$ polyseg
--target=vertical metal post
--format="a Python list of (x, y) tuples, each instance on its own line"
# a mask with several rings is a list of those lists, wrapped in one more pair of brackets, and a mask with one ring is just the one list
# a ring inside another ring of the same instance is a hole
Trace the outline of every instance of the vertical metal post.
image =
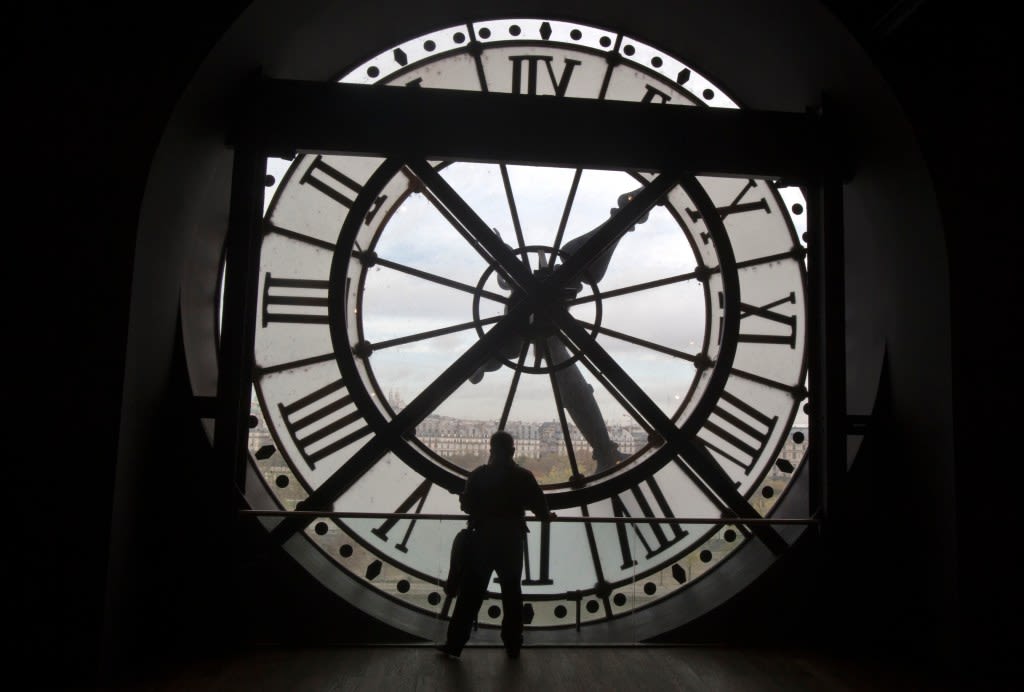
[(822, 103), (822, 129), (827, 143), (818, 177), (808, 189), (808, 276), (810, 292), (810, 390), (811, 513), (821, 518), (820, 529), (827, 531), (838, 487), (846, 471), (846, 381), (843, 186), (845, 162), (838, 154), (837, 135), (826, 101)]
[[(224, 287), (219, 345), (217, 415), (214, 437), (215, 454), (222, 472), (226, 491), (236, 494), (244, 489), (247, 437), (250, 412), (254, 330), (256, 321), (255, 310), (258, 286), (258, 272), (267, 156), (244, 142), (235, 148), (228, 230), (224, 252)], [(231, 509), (235, 510), (234, 503), (230, 502)]]

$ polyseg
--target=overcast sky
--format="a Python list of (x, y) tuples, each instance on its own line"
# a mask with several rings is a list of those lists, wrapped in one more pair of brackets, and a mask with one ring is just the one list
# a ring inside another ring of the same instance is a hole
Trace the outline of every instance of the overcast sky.
[[(378, 342), (473, 320), (472, 295), (383, 267), (375, 267), (367, 278), (362, 315), (368, 340)], [(488, 270), (485, 262), (422, 195), (412, 195), (386, 225), (376, 251), (383, 258), (475, 286)], [(602, 326), (689, 353), (698, 351), (704, 329), (703, 295), (697, 282), (691, 281), (600, 301)], [(598, 287), (602, 292), (692, 271), (696, 264), (682, 231), (663, 207), (654, 208), (646, 221), (622, 239)], [(473, 329), (374, 352), (370, 361), (382, 390), (410, 401), (478, 337)], [(513, 166), (507, 168), (525, 245), (553, 245), (575, 172), (571, 169)], [(689, 387), (694, 367), (683, 360), (607, 336), (599, 341), (667, 413), (674, 412)], [(506, 243), (517, 247), (515, 227), (498, 165), (463, 163), (444, 168), (443, 176)], [(621, 194), (636, 189), (640, 184), (626, 173), (590, 170), (583, 172), (561, 244), (595, 228), (609, 218)], [(475, 385), (467, 382), (436, 412), (442, 415), (489, 420), (499, 418), (512, 380), (512, 369), (502, 366)], [(548, 374), (529, 374), (520, 378), (511, 419), (543, 421), (558, 419)], [(625, 413), (590, 373), (584, 371), (585, 380), (593, 386), (606, 421), (628, 423)], [(571, 313), (588, 323), (596, 319), (595, 301), (575, 306)], [(505, 306), (484, 298), (479, 309), (482, 317), (499, 316)], [(271, 159), (267, 170), (280, 180), (289, 162)], [(484, 286), (495, 294), (507, 295), (492, 273)], [(547, 258), (531, 252), (528, 259), (534, 269)], [(586, 286), (580, 296), (593, 295)], [(532, 349), (527, 363), (535, 362)]]
[[(384, 229), (376, 249), (380, 257), (475, 287), (483, 277), (485, 288), (498, 295), (508, 295), (482, 259), (423, 195), (415, 194), (406, 199)], [(367, 276), (362, 315), (366, 338), (375, 343), (467, 322), (473, 320), (472, 294), (376, 265)], [(705, 328), (704, 295), (699, 283), (692, 280), (600, 301), (601, 326), (694, 355), (699, 351)], [(655, 206), (646, 220), (622, 238), (598, 287), (603, 292), (693, 271), (697, 263), (681, 228), (664, 207)], [(369, 362), (384, 394), (409, 402), (477, 339), (477, 333), (472, 329), (375, 351)], [(552, 246), (570, 190), (575, 169), (511, 166), (507, 169), (525, 244)], [(674, 413), (687, 393), (695, 369), (688, 361), (605, 335), (598, 341), (667, 414)], [(443, 169), (442, 175), (505, 242), (517, 247), (515, 228), (499, 165), (460, 163)], [(639, 183), (627, 173), (590, 170), (583, 172), (561, 244), (590, 231), (608, 219), (620, 195), (638, 188)], [(477, 384), (466, 382), (435, 412), (441, 415), (486, 420), (499, 419), (512, 379), (512, 368), (501, 366)], [(557, 421), (550, 379), (546, 374), (526, 374), (520, 379), (510, 420)], [(592, 373), (577, 365), (594, 391), (605, 420), (612, 424), (632, 421)], [(502, 315), (504, 304), (484, 298), (478, 311), (483, 318)], [(595, 301), (573, 307), (571, 312), (584, 322), (595, 322)], [(271, 158), (267, 169), (279, 182), (290, 162)], [(529, 252), (529, 263), (534, 270), (545, 258)], [(593, 295), (587, 285), (579, 296)], [(531, 350), (527, 363), (533, 365), (535, 353)], [(274, 190), (267, 189), (268, 206)]]

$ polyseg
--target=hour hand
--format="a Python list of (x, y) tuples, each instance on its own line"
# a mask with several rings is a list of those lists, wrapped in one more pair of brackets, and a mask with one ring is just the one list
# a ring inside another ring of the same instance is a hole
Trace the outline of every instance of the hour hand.
[[(638, 188), (636, 190), (622, 194), (618, 198), (616, 207), (612, 208), (609, 215), (613, 216), (624, 206), (636, 196), (643, 188)], [(636, 225), (644, 223), (648, 219), (649, 211), (643, 214), (635, 223), (627, 228), (627, 232), (635, 229)]]
[[(618, 243), (618, 239), (608, 247), (590, 264), (587, 270), (587, 275), (593, 282), (598, 282), (603, 278)], [(604, 223), (589, 232), (570, 241), (564, 245), (563, 250), (566, 255), (572, 255), (602, 228)], [(613, 217), (644, 188), (640, 188), (621, 194), (617, 200), (617, 205), (610, 210), (610, 216)], [(637, 224), (645, 223), (649, 215), (649, 211), (638, 218), (635, 223), (628, 227), (626, 231), (632, 231)], [(576, 291), (580, 288), (581, 284), (576, 283)]]

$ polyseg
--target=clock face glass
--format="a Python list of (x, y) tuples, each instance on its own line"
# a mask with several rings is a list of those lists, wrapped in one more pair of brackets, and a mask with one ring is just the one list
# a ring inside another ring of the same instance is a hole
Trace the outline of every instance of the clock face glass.
[[(347, 515), (316, 518), (286, 539), (285, 547), (335, 592), (403, 630), (433, 637), (452, 610), (443, 588), (451, 539), (463, 525), (457, 497), (468, 472), (486, 461), (489, 435), (501, 428), (515, 435), (517, 463), (533, 471), (560, 519), (547, 527), (531, 523), (523, 576), (528, 630), (554, 641), (629, 638), (657, 633), (706, 611), (719, 582), (759, 570), (791, 540), (774, 526), (715, 523), (724, 516), (769, 517), (789, 512), (798, 494), (792, 487), (806, 450), (807, 307), (801, 190), (770, 179), (702, 176), (669, 180), (657, 171), (588, 169), (447, 160), (414, 161), (310, 152), (288, 160), (270, 159), (255, 333), (249, 500), (254, 509), (289, 510), (311, 506)], [(517, 19), (457, 25), (408, 41), (342, 73), (341, 82), (646, 102), (681, 108), (738, 108), (722, 89), (676, 58), (620, 33), (567, 22)], [(480, 631), (493, 633), (501, 620), (499, 586), (495, 583), (480, 613)]]

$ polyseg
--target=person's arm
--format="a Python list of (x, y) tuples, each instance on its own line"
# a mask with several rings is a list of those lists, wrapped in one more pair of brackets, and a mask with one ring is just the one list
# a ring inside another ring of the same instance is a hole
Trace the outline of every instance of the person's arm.
[(463, 512), (473, 517), (481, 513), (480, 473), (478, 471), (471, 472), (467, 478), (465, 486), (463, 491), (460, 495), (460, 507)]
[(534, 515), (546, 521), (555, 516), (550, 511), (544, 494), (532, 473), (528, 472), (526, 486), (526, 508), (530, 510)]

